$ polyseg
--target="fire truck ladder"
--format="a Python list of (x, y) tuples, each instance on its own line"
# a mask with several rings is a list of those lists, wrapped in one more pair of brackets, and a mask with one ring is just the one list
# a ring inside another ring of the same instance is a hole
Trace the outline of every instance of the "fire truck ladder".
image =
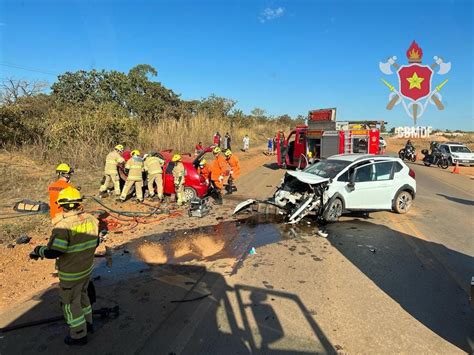
[(353, 150), (352, 147), (352, 133), (350, 130), (346, 130), (344, 133), (344, 153), (349, 154), (350, 152), (351, 154)]

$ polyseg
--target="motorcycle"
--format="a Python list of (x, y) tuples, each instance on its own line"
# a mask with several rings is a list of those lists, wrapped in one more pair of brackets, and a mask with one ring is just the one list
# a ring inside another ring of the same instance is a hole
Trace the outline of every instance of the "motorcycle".
[(428, 149), (424, 149), (421, 151), (423, 155), (424, 154), (423, 162), (425, 166), (436, 165), (441, 168), (446, 170), (449, 166), (449, 161), (446, 155), (440, 152), (435, 152), (429, 153)]
[(415, 148), (411, 147), (410, 147), (406, 149), (404, 148), (402, 148), (398, 153), (400, 159), (405, 160), (405, 159), (411, 161), (411, 162), (415, 162), (416, 161), (416, 157)]

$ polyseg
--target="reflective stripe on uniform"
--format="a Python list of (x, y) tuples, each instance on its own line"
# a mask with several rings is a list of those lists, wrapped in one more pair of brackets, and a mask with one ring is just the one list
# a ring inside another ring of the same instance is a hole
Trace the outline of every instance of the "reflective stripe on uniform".
[(56, 237), (56, 239), (55, 237), (51, 246), (55, 248), (63, 250), (67, 250), (68, 248), (68, 241), (61, 239)]
[(86, 221), (88, 222), (81, 223), (76, 225), (71, 228), (72, 236), (79, 233), (84, 234), (94, 233), (95, 224), (91, 221)]
[(71, 309), (71, 305), (69, 304), (65, 304), (64, 307), (66, 318), (67, 323), (71, 328), (80, 326), (86, 322), (84, 315), (84, 314), (76, 318), (73, 318), (73, 315)]
[(95, 239), (96, 240), (92, 240), (85, 242), (81, 243), (70, 246), (67, 248), (66, 253), (70, 253), (79, 252), (89, 249), (98, 247), (97, 246), (97, 240)]
[(90, 305), (82, 309), (83, 315), (87, 315), (92, 313), (92, 306)]
[(148, 174), (151, 175), (158, 174), (162, 174), (162, 170), (152, 170), (154, 171), (149, 171)]
[(44, 251), (48, 248), (45, 246), (41, 246), (39, 249), (39, 254), (41, 258), (45, 258)]
[(83, 278), (88, 276), (92, 273), (93, 267), (93, 263), (89, 268), (81, 272), (75, 273), (70, 273), (59, 271), (58, 272), (59, 279), (63, 281), (77, 281)]

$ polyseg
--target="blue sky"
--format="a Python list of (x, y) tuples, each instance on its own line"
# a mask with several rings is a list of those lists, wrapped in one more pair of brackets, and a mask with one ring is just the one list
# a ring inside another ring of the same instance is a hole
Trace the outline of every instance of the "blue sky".
[(301, 0), (273, 1), (262, 0), (176, 1), (12, 1), (0, 0), (0, 77), (55, 80), (55, 76), (11, 67), (12, 65), (53, 73), (83, 69), (111, 69), (127, 71), (136, 64), (149, 63), (159, 71), (157, 79), (186, 99), (205, 97), (212, 93), (237, 100), (239, 108), (248, 113), (254, 107), (265, 108), (269, 114), (306, 115), (311, 108), (338, 107), (338, 119), (384, 119), (392, 125), (412, 125), (400, 104), (391, 111), (386, 110), (389, 92), (379, 79), (383, 77), (393, 84), (398, 83), (395, 75), (382, 75), (377, 64), (392, 55), (397, 55), (399, 64), (407, 64), (405, 53), (412, 40), (416, 40), (424, 52), (423, 63), (431, 65), (433, 56), (437, 55), (452, 63), (452, 70), (445, 76), (435, 75), (433, 85), (448, 77), (449, 81), (441, 92), (446, 109), (442, 112), (430, 105), (418, 124), (442, 128), (474, 130), (473, 99), (473, 1), (305, 1)]

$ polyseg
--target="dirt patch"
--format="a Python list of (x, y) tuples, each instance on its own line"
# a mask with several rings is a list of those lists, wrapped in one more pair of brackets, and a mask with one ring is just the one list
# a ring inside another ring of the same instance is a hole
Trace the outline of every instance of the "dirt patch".
[[(35, 246), (46, 244), (51, 230), (49, 215), (18, 217), (0, 220), (0, 287), (2, 291), (0, 297), (0, 310), (30, 298), (58, 281), (54, 267), (54, 261), (48, 260), (31, 261), (28, 256)], [(0, 167), (9, 171), (0, 175), (0, 214), (11, 214), (13, 203), (24, 198), (48, 201), (47, 185), (55, 179), (54, 172), (55, 166), (41, 163), (14, 153), (2, 151), (0, 155)], [(215, 205), (209, 215), (201, 219), (187, 217), (186, 208), (175, 210), (175, 204), (171, 202), (168, 206), (180, 213), (172, 218), (151, 218), (138, 221), (129, 218), (121, 220), (120, 233), (110, 233), (106, 243), (101, 245), (98, 252), (102, 253), (105, 246), (114, 249), (144, 236), (215, 225), (224, 220), (232, 219), (231, 214), (236, 202), (225, 197), (223, 206)], [(138, 256), (149, 263), (171, 263), (175, 260), (188, 260), (188, 262), (203, 262), (219, 255), (227, 245), (225, 240), (215, 239), (215, 231), (206, 231), (198, 238), (185, 238), (179, 243), (172, 245), (173, 253), (169, 252), (169, 247), (145, 242), (137, 251)], [(241, 175), (246, 176), (265, 163), (271, 162), (274, 158), (263, 155), (264, 147), (253, 147), (248, 153), (235, 151), (242, 164)], [(86, 171), (77, 168), (72, 182), (77, 186), (81, 186), (83, 195), (97, 195), (102, 170)], [(103, 199), (104, 203), (114, 209), (146, 212), (152, 210), (157, 203), (148, 201), (147, 205), (137, 205), (132, 200), (120, 205), (112, 199)], [(25, 234), (33, 238), (29, 244), (7, 247), (14, 244), (15, 239)], [(86, 200), (84, 208), (88, 211), (96, 211), (103, 208), (91, 200)], [(255, 194), (261, 186), (256, 186), (251, 182), (248, 194)], [(216, 234), (223, 234), (228, 230), (224, 230)]]

